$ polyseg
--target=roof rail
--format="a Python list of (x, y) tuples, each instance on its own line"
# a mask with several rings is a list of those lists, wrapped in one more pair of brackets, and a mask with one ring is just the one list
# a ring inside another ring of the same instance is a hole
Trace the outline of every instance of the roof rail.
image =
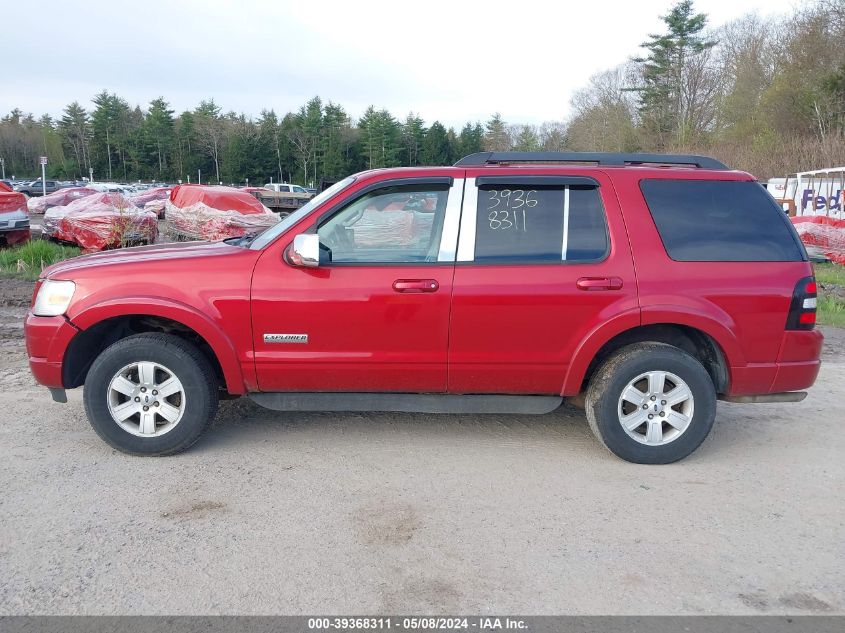
[(510, 152), (480, 152), (466, 156), (455, 163), (455, 167), (462, 167), (492, 165), (504, 163), (593, 163), (604, 166), (649, 165), (673, 165), (692, 166), (703, 169), (728, 170), (729, 168), (718, 160), (706, 156), (638, 153), (573, 152)]

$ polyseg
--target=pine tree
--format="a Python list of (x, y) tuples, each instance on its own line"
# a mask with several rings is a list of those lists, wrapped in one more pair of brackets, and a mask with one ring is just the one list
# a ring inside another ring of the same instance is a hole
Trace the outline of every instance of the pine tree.
[(169, 109), (169, 105), (162, 96), (150, 102), (150, 106), (142, 126), (142, 136), (147, 155), (154, 156), (157, 167), (157, 179), (161, 180), (170, 174), (168, 159), (172, 151), (174, 132), (174, 121), (173, 117), (174, 111)]
[(484, 127), (477, 121), (474, 125), (469, 123), (465, 124), (458, 137), (456, 152), (456, 157), (459, 158), (475, 153), (484, 151)]
[(74, 176), (87, 175), (90, 166), (89, 145), (91, 138), (91, 130), (89, 117), (86, 111), (78, 102), (74, 101), (64, 109), (62, 118), (58, 121), (58, 131), (63, 141), (73, 153), (77, 169), (71, 170)]
[(484, 149), (487, 151), (507, 151), (511, 149), (511, 144), (506, 125), (499, 113), (495, 113), (491, 119), (486, 123), (486, 132), (484, 138)]
[(411, 111), (408, 115), (402, 127), (403, 149), (401, 161), (403, 165), (410, 166), (416, 166), (420, 165), (422, 147), (426, 134), (426, 130), (423, 119)]
[(429, 166), (438, 166), (450, 164), (452, 152), (451, 144), (449, 140), (447, 130), (439, 121), (435, 121), (428, 130), (425, 136), (420, 157), (422, 163)]
[(633, 60), (641, 65), (643, 84), (635, 89), (639, 94), (640, 112), (646, 126), (659, 140), (660, 148), (665, 146), (670, 135), (674, 133), (678, 143), (682, 145), (685, 141), (688, 127), (687, 112), (684, 96), (684, 82), (686, 70), (691, 59), (715, 46), (717, 42), (706, 39), (702, 34), (707, 24), (707, 14), (693, 12), (693, 0), (680, 0), (662, 19), (668, 30), (663, 34), (653, 34), (641, 46), (649, 51), (648, 56)]

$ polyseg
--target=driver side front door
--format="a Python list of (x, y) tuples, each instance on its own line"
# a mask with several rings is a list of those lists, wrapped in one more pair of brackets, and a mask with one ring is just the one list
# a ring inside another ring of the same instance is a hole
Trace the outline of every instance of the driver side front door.
[[(463, 181), (443, 176), (366, 183), (321, 216), (307, 231), (317, 231), (323, 247), (331, 250), (332, 261), (315, 268), (295, 267), (276, 254), (263, 255), (255, 268), (252, 287), (253, 333), (257, 379), (260, 391), (313, 392), (378, 392), (445, 393), (451, 291)], [(292, 243), (293, 234), (282, 239)]]

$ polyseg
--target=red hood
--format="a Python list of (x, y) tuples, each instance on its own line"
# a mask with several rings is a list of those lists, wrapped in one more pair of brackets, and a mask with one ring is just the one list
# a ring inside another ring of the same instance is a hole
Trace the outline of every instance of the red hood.
[(42, 278), (73, 279), (75, 273), (95, 267), (122, 265), (138, 265), (147, 262), (158, 262), (166, 260), (191, 259), (228, 256), (246, 252), (245, 249), (220, 242), (179, 242), (173, 243), (118, 249), (80, 256), (54, 264), (43, 271)]

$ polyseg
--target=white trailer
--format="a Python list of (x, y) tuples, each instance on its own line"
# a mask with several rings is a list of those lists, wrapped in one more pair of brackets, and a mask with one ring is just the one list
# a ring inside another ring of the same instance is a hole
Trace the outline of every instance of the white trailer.
[(819, 215), (839, 219), (845, 219), (845, 210), (843, 210), (843, 190), (845, 190), (845, 167), (832, 168), (801, 172), (785, 178), (775, 178), (768, 181), (767, 188), (773, 196), (791, 216)]

